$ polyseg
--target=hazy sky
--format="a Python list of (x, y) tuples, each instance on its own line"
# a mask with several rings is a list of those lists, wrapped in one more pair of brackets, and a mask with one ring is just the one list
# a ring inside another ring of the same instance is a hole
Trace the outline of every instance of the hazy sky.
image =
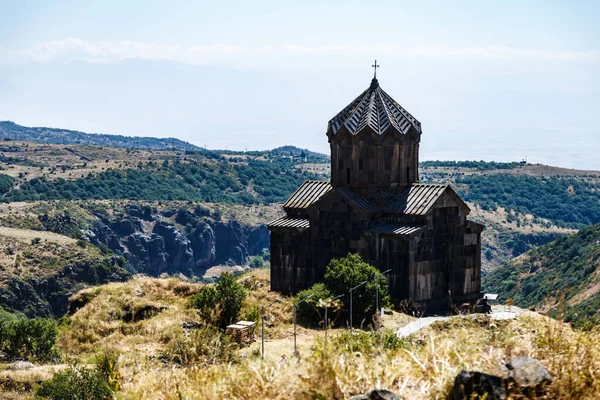
[(0, 118), (31, 126), (61, 127), (84, 131), (130, 135), (173, 136), (210, 148), (261, 149), (291, 144), (327, 153), (329, 149), (325, 133), (327, 121), (371, 83), (373, 58), (382, 65), (377, 74), (382, 88), (413, 114), (423, 125), (421, 159), (446, 159), (527, 160), (568, 167), (600, 170), (600, 1), (353, 1), (328, 2), (246, 1), (241, 2), (157, 1), (0, 1)]

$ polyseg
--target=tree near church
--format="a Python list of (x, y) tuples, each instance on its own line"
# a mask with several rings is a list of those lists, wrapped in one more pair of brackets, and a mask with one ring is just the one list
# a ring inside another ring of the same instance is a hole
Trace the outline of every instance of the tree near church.
[(348, 316), (350, 307), (349, 290), (365, 282), (367, 282), (353, 291), (353, 319), (357, 324), (370, 323), (376, 307), (376, 287), (378, 283), (379, 299), (379, 307), (390, 306), (389, 288), (385, 276), (381, 275), (378, 269), (362, 260), (358, 254), (350, 254), (344, 258), (332, 259), (326, 268), (323, 282), (315, 284), (311, 288), (301, 292), (296, 297), (297, 301), (311, 295), (310, 301), (299, 305), (299, 313), (305, 321), (317, 318), (320, 313), (316, 313), (315, 307), (319, 305), (319, 300), (324, 300), (344, 294), (340, 299), (342, 315)]

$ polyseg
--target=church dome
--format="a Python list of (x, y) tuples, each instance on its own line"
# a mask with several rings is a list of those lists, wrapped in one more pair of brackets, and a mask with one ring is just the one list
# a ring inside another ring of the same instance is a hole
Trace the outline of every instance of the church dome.
[(407, 111), (385, 92), (379, 86), (378, 80), (374, 78), (371, 83), (370, 87), (366, 90), (333, 118), (329, 122), (329, 127), (328, 132), (335, 135), (341, 130), (345, 128), (350, 135), (357, 135), (362, 131), (368, 129), (372, 130), (376, 134), (382, 135), (391, 129), (396, 131), (401, 134), (407, 135), (411, 130), (419, 136), (421, 132), (421, 124)]

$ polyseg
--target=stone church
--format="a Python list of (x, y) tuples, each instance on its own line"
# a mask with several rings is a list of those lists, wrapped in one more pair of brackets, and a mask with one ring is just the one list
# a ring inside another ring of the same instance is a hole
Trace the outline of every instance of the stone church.
[(481, 275), (481, 234), (483, 226), (467, 219), (470, 209), (449, 185), (419, 184), (419, 147), (422, 131), (421, 123), (383, 90), (375, 77), (368, 88), (328, 122), (327, 135), (331, 150), (331, 181), (305, 181), (283, 206), (287, 215), (268, 224), (271, 237), (271, 289), (284, 293), (296, 293), (322, 280), (327, 265), (332, 258), (344, 257), (349, 253), (358, 253), (364, 260), (382, 271), (392, 270), (386, 274), (392, 296), (399, 300), (406, 299), (428, 307), (436, 307), (476, 300), (480, 297)]

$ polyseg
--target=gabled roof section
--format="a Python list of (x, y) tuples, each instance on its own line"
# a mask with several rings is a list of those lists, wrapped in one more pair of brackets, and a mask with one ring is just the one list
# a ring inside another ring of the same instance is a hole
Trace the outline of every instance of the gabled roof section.
[(389, 204), (386, 211), (391, 212), (409, 215), (426, 215), (441, 196), (448, 191), (455, 199), (459, 205), (464, 206), (467, 210), (469, 208), (449, 185), (423, 184), (413, 184), (405, 190), (397, 195)]
[(399, 223), (393, 222), (383, 222), (369, 229), (367, 232), (372, 233), (386, 234), (397, 235), (411, 235), (420, 231), (426, 227), (424, 226), (417, 226), (407, 225)]
[(268, 228), (286, 228), (307, 229), (310, 227), (310, 223), (308, 219), (300, 218), (296, 218), (282, 217), (268, 223)]
[(336, 190), (334, 191), (339, 193), (347, 199), (354, 205), (360, 209), (367, 213), (373, 213), (380, 212), (381, 209), (360, 195), (355, 193), (349, 189), (345, 187), (344, 187), (334, 189)]
[(331, 185), (328, 181), (305, 181), (283, 205), (284, 209), (306, 209), (324, 195), (333, 189)]
[(334, 135), (343, 127), (345, 126), (351, 135), (356, 135), (361, 131), (368, 127), (378, 134), (383, 134), (389, 129), (393, 129), (402, 134), (406, 134), (412, 129), (421, 134), (421, 123), (416, 119), (385, 92), (379, 86), (377, 79), (373, 79), (370, 87), (355, 99), (346, 107), (333, 118), (329, 122), (329, 126)]

